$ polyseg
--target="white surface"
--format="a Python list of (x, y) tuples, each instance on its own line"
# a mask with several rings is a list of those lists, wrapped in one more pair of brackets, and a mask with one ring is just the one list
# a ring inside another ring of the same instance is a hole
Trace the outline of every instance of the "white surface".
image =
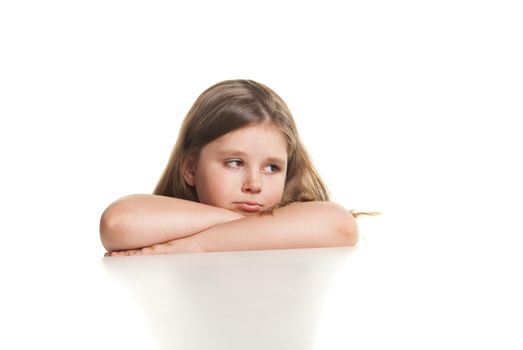
[[(366, 245), (356, 248), (326, 248), (295, 250), (236, 252), (135, 257), (89, 258), (66, 255), (55, 265), (34, 260), (32, 270), (16, 272), (16, 278), (5, 284), (8, 294), (4, 296), (3, 316), (6, 321), (2, 343), (10, 348), (23, 349), (51, 345), (56, 348), (103, 349), (119, 348), (148, 349), (326, 349), (425, 348), (429, 349), (477, 347), (488, 348), (520, 349), (523, 344), (521, 329), (523, 311), (521, 275), (522, 258), (519, 251), (496, 247), (459, 247), (451, 245), (437, 247), (393, 246), (371, 248)], [(15, 268), (31, 259), (24, 255), (17, 261), (11, 260)]]
[[(2, 288), (0, 301), (1, 349), (48, 348), (162, 348), (173, 344), (198, 345), (212, 340), (239, 346), (250, 340), (249, 348), (275, 343), (298, 344), (295, 348), (472, 348), (522, 349), (521, 271), (523, 172), (521, 168), (523, 69), (521, 5), (517, 1), (359, 2), (267, 2), (255, 7), (239, 1), (133, 2), (107, 0), (86, 2), (48, 1), (1, 1), (0, 8), (0, 215)], [(349, 208), (384, 211), (383, 217), (359, 220), (366, 244), (355, 250), (287, 251), (121, 259), (106, 265), (97, 235), (99, 215), (109, 202), (125, 194), (150, 192), (163, 169), (185, 113), (200, 92), (220, 79), (253, 78), (274, 88), (288, 102), (309, 151), (337, 202)], [(249, 328), (249, 324), (264, 325), (264, 329)]]

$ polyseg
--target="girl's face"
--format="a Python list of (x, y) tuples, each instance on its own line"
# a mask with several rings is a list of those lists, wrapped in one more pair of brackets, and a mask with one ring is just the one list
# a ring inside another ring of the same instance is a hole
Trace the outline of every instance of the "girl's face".
[(251, 215), (277, 204), (281, 201), (284, 188), (287, 166), (287, 143), (281, 131), (271, 122), (243, 127), (226, 134), (204, 146), (201, 151), (196, 164), (191, 164), (190, 160), (184, 163), (184, 176), (187, 183), (195, 188), (201, 203), (223, 208), (247, 215)]

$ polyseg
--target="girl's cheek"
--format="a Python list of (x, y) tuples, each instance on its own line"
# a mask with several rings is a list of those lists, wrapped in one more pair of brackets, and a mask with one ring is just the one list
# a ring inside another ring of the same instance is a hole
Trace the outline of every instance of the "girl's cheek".
[(274, 181), (276, 182), (271, 185), (273, 185), (270, 196), (270, 201), (274, 204), (276, 204), (280, 202), (282, 198), (284, 190), (284, 185), (283, 181)]

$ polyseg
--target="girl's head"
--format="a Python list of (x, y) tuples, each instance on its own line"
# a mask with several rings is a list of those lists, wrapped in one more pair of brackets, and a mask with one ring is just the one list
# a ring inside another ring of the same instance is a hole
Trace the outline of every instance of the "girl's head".
[(199, 202), (245, 213), (253, 213), (283, 206), (295, 201), (328, 200), (327, 190), (314, 168), (306, 151), (299, 138), (295, 123), (285, 102), (271, 89), (259, 83), (249, 80), (227, 80), (214, 85), (201, 94), (190, 109), (181, 127), (178, 139), (166, 168), (154, 192), (156, 194), (180, 198)]

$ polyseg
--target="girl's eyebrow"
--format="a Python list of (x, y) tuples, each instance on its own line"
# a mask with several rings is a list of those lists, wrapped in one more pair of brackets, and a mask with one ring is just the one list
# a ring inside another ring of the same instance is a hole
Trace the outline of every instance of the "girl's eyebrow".
[[(245, 158), (248, 154), (244, 152), (235, 150), (223, 150), (218, 152), (220, 156), (239, 157)], [(288, 162), (282, 158), (275, 156), (270, 156), (266, 158), (266, 161), (273, 163), (275, 163), (280, 165), (284, 165)]]

